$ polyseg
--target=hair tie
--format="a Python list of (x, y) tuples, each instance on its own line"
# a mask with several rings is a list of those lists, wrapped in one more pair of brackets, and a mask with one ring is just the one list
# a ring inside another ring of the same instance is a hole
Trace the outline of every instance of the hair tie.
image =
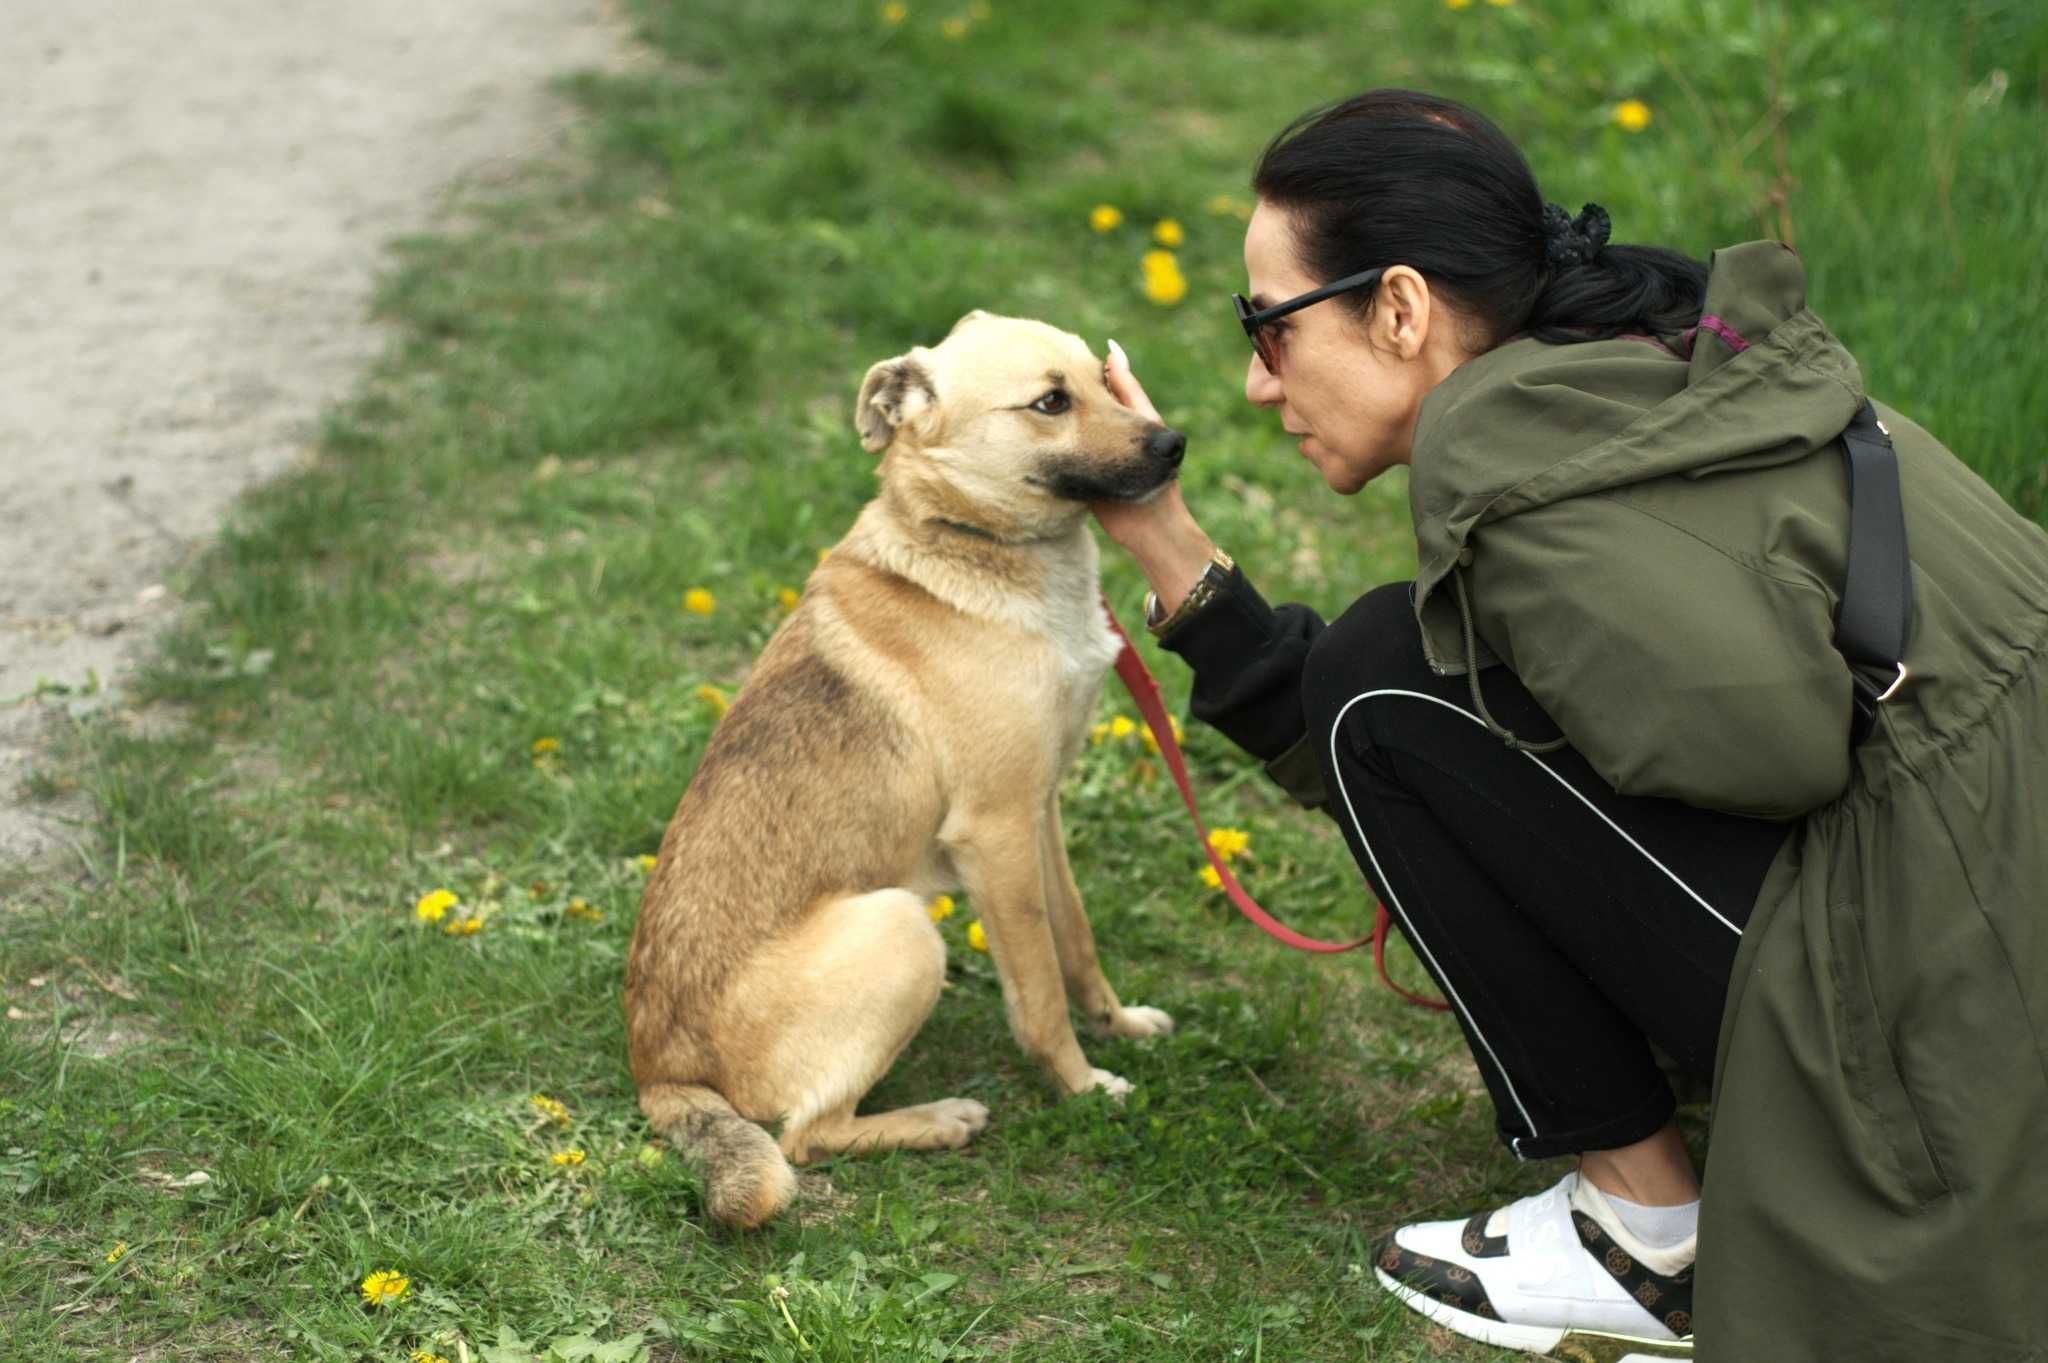
[(1575, 220), (1558, 204), (1546, 202), (1543, 219), (1546, 262), (1553, 268), (1562, 269), (1589, 263), (1596, 258), (1609, 239), (1612, 224), (1609, 215), (1601, 205), (1590, 203), (1583, 205), (1581, 213)]

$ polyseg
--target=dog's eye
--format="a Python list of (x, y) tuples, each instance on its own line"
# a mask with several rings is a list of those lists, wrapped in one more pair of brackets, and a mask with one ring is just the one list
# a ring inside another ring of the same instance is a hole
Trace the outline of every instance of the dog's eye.
[(1030, 405), (1031, 410), (1047, 415), (1061, 415), (1071, 408), (1071, 401), (1067, 393), (1061, 390), (1056, 389), (1049, 392)]

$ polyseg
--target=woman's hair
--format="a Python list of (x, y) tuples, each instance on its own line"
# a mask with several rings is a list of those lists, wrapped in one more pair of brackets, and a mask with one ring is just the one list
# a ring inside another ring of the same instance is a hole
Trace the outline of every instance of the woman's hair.
[[(1607, 214), (1589, 203), (1576, 219), (1543, 199), (1521, 151), (1482, 114), (1452, 100), (1406, 90), (1382, 88), (1303, 115), (1281, 132), (1262, 154), (1251, 183), (1256, 196), (1290, 213), (1301, 264), (1325, 281), (1382, 265), (1407, 264), (1420, 272), (1457, 312), (1482, 330), (1485, 349), (1522, 333), (1553, 343), (1606, 339), (1630, 331), (1669, 335), (1699, 323), (1708, 268), (1683, 254), (1655, 246), (1607, 245)], [(1371, 307), (1371, 291), (1341, 296), (1340, 303), (1362, 314)]]

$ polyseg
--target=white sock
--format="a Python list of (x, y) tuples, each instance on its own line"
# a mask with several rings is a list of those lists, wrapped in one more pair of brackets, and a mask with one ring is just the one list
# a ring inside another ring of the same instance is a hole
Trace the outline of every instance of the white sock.
[(1649, 1206), (1635, 1203), (1608, 1192), (1604, 1198), (1631, 1234), (1648, 1246), (1659, 1249), (1674, 1248), (1696, 1235), (1700, 1204), (1699, 1200), (1667, 1206)]

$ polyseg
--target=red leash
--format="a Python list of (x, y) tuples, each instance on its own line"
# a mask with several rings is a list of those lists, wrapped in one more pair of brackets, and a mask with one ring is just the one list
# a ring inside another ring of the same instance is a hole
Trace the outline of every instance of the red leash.
[(1210, 844), (1208, 832), (1199, 812), (1186, 767), (1158, 686), (1105, 600), (1104, 607), (1111, 628), (1122, 645), (1114, 667), (1154, 737), (1198, 833), (1203, 850), (1231, 903), (1258, 927), (1287, 946), (1313, 953), (1340, 953), (1372, 942), (1375, 967), (1383, 983), (1412, 1003), (1438, 1010), (1448, 1010), (1448, 1004), (1406, 990), (1388, 978), (1384, 963), (1384, 945), (1391, 918), (1384, 906), (1376, 904), (1375, 925), (1370, 935), (1347, 943), (1326, 942), (1301, 935), (1272, 917), (1251, 898)]

